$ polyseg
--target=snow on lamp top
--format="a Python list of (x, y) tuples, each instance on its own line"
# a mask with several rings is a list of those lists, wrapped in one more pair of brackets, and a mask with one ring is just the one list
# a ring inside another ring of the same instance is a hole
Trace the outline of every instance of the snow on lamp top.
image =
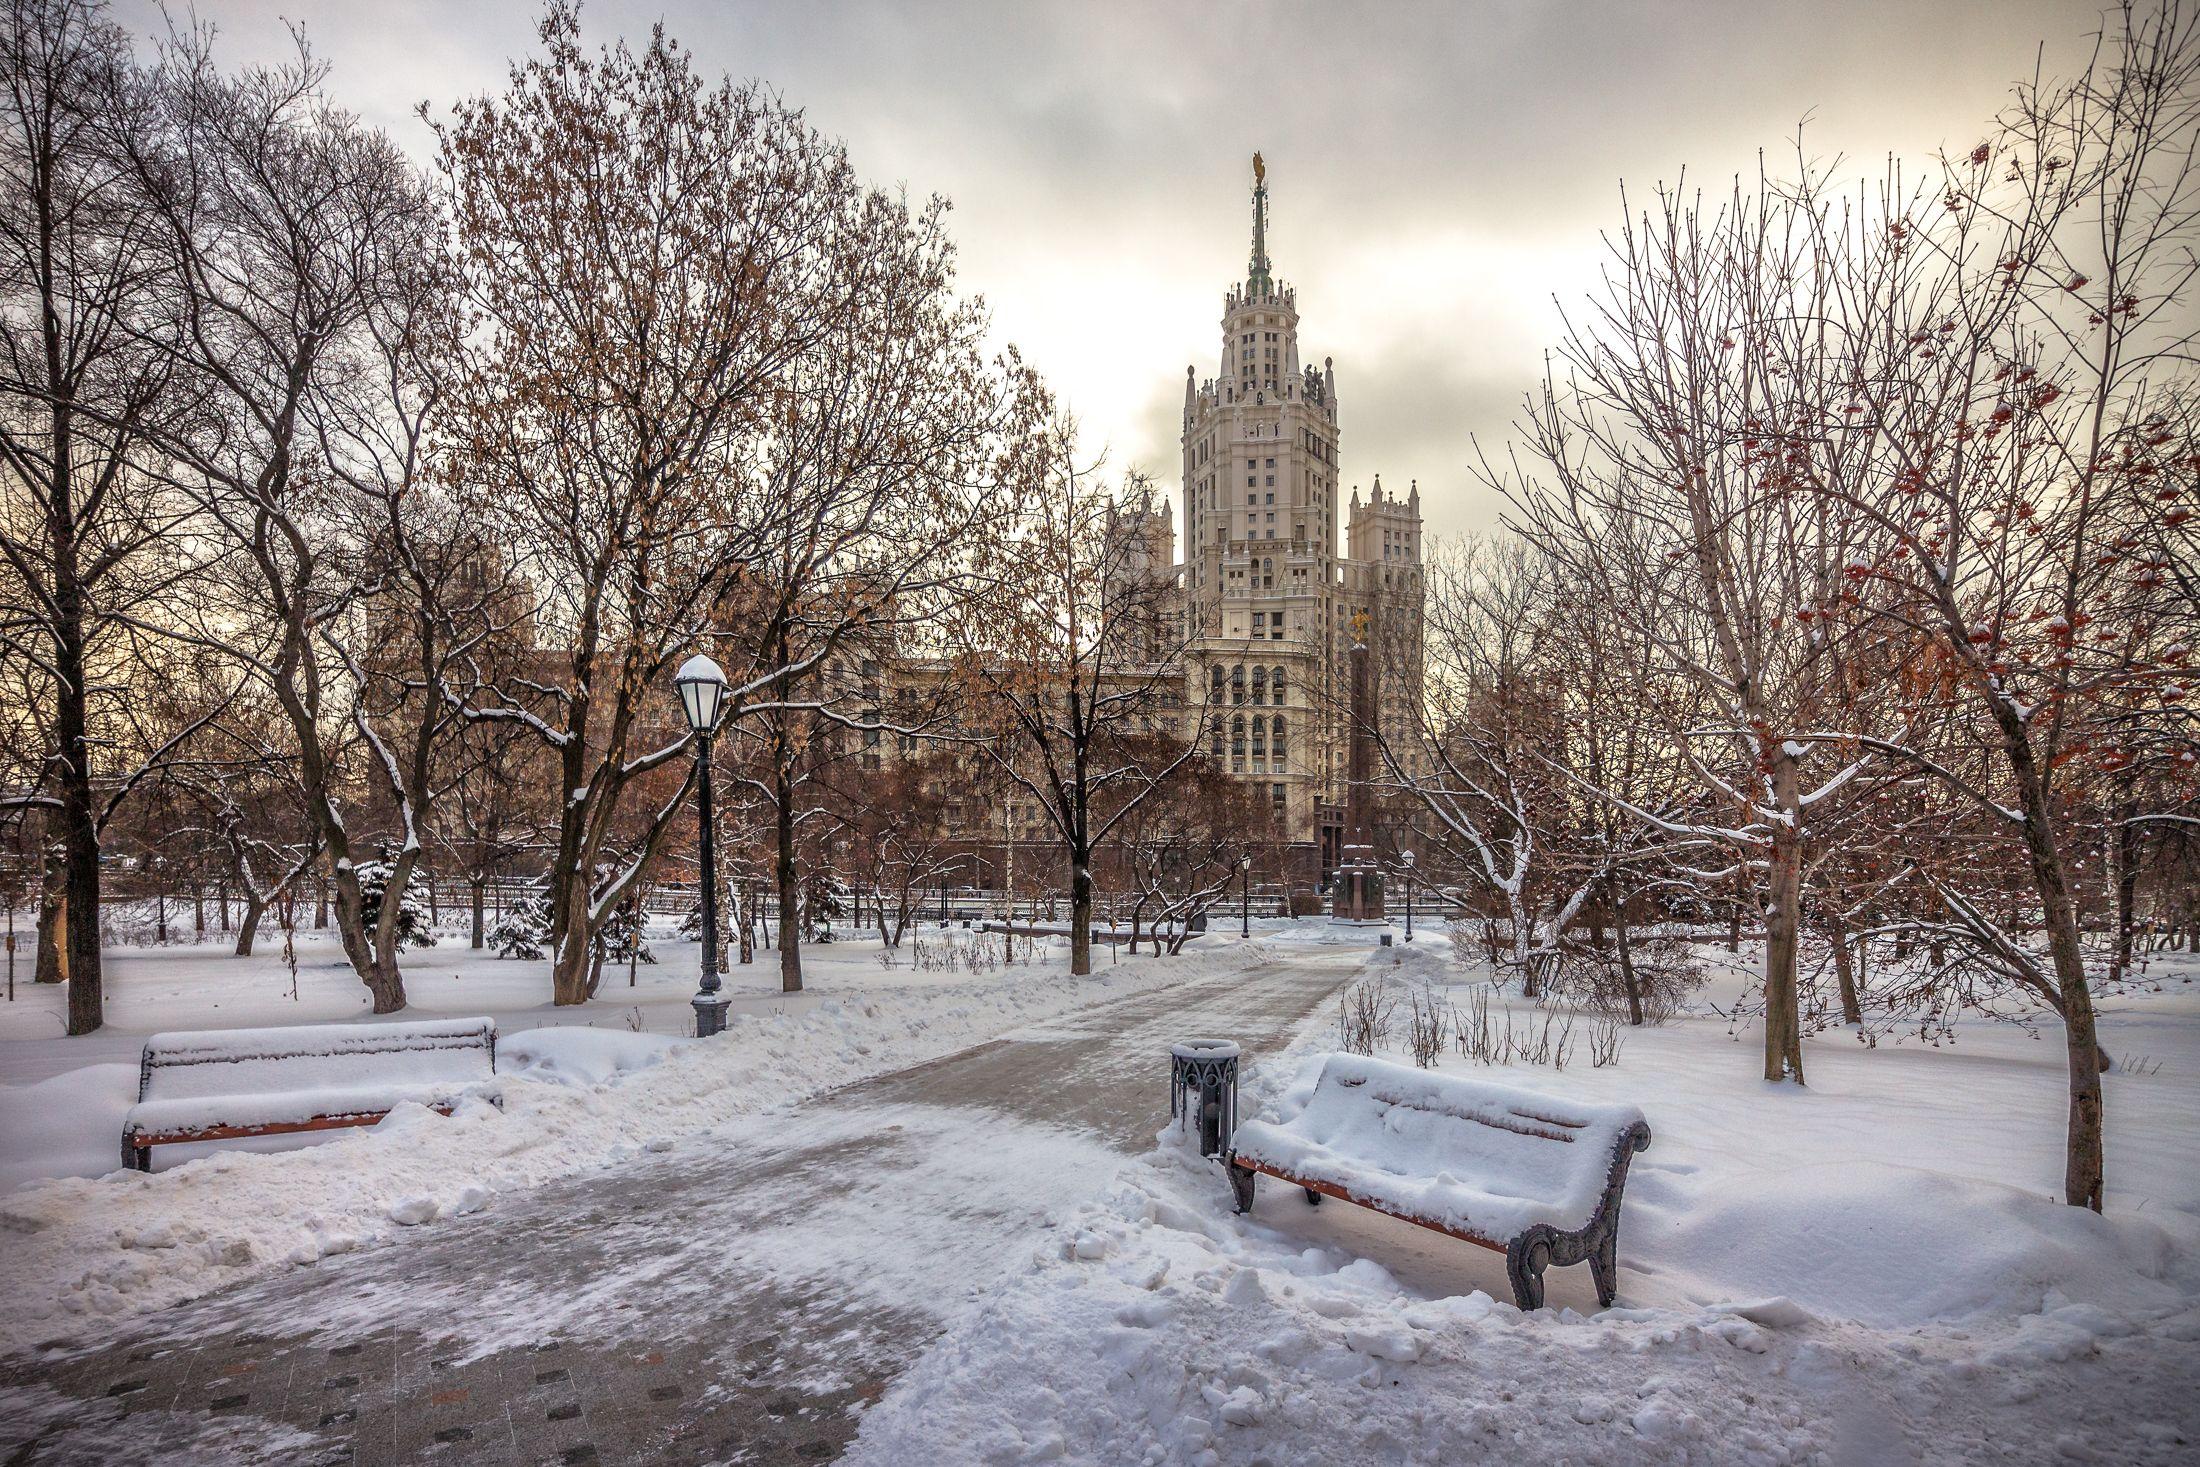
[(714, 729), (719, 718), (727, 687), (725, 675), (716, 662), (706, 655), (698, 654), (688, 659), (677, 672), (675, 680), (689, 724), (697, 733), (707, 733)]

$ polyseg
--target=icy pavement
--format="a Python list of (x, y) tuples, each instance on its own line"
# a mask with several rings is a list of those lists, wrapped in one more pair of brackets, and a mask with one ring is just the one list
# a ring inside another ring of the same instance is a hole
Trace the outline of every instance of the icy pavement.
[(1104, 1190), (1127, 1157), (1147, 1148), (1166, 1115), (1166, 1045), (1189, 1035), (1226, 1034), (1256, 1053), (1273, 1049), (1366, 955), (1357, 947), (1293, 951), (1256, 974), (1192, 978), (1179, 987), (1128, 997), (780, 1111), (751, 1114), (654, 1156), (503, 1197), (492, 1209), (376, 1249), (332, 1258), (168, 1310), (119, 1338), (0, 1366), (0, 1449), (10, 1462), (192, 1461), (361, 1462), (821, 1461), (840, 1454), (870, 1404), (940, 1332), (947, 1315), (1029, 1258), (1046, 1225)]

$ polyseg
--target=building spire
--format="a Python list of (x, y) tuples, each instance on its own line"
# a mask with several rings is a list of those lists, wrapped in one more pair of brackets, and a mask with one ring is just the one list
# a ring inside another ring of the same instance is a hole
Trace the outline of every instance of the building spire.
[(1265, 243), (1267, 197), (1264, 160), (1257, 150), (1253, 157), (1254, 176), (1252, 245), (1248, 281), (1248, 293), (1254, 297), (1270, 294), (1270, 266)]

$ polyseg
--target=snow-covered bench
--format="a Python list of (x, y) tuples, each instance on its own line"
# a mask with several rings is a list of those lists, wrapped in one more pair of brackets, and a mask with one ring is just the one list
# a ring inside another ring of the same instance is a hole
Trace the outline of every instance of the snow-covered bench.
[(1331, 1195), (1503, 1253), (1516, 1301), (1525, 1310), (1542, 1306), (1544, 1268), (1588, 1261), (1601, 1303), (1611, 1305), (1616, 1292), (1616, 1243), (1621, 1199), (1631, 1155), (1649, 1146), (1651, 1133), (1639, 1109), (1626, 1105), (1590, 1104), (1345, 1054), (1329, 1055), (1313, 1087), (1284, 1097), (1275, 1117), (1250, 1120), (1235, 1131), (1229, 1173), (1239, 1212), (1251, 1211), (1257, 1172), (1304, 1187), (1309, 1204)]
[(374, 1125), (400, 1103), (417, 1102), (447, 1114), (465, 1094), (479, 1092), (494, 1102), (496, 1026), (488, 1017), (372, 1024), (345, 1024), (157, 1034), (148, 1039), (142, 1052), (138, 1102), (125, 1117), (120, 1147), (125, 1167), (148, 1171), (152, 1146)]

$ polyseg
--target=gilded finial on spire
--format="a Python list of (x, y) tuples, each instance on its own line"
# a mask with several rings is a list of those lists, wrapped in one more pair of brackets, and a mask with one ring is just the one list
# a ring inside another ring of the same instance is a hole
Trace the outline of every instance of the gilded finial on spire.
[(1256, 151), (1253, 159), (1255, 182), (1252, 251), (1248, 274), (1248, 294), (1258, 297), (1269, 294), (1270, 278), (1269, 263), (1265, 245), (1266, 206), (1265, 165), (1260, 153)]

